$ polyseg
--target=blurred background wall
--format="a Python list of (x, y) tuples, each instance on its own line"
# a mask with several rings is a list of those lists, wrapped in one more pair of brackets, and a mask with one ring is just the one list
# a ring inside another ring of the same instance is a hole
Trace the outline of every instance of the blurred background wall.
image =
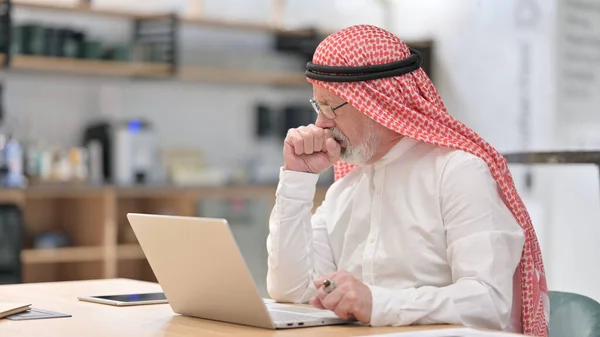
[[(352, 24), (367, 23), (385, 27), (407, 42), (431, 41), (433, 45), (432, 77), (451, 114), (472, 128), (503, 153), (520, 151), (599, 150), (600, 141), (600, 0), (577, 1), (563, 0), (444, 0), (348, 1), (287, 0), (282, 25), (287, 28), (315, 27), (324, 32), (332, 32)], [(208, 165), (218, 171), (234, 172), (260, 145), (255, 133), (257, 106), (262, 103), (279, 110), (290, 104), (307, 106), (312, 94), (310, 86), (283, 86), (236, 84), (217, 84), (167, 79), (137, 79), (27, 72), (3, 73), (6, 118), (17, 136), (27, 142), (62, 148), (79, 145), (84, 125), (97, 118), (144, 118), (152, 121), (161, 148), (201, 149)], [(593, 166), (538, 165), (528, 167), (511, 164), (514, 177), (530, 211), (541, 242), (551, 289), (579, 292), (600, 300), (600, 271), (594, 266), (600, 247), (595, 241), (600, 235), (600, 187), (598, 169)], [(302, 57), (274, 51), (270, 32), (183, 25), (179, 32), (180, 64), (303, 72), (305, 61)], [(123, 43), (131, 38), (131, 23), (120, 18), (20, 9), (15, 14), (17, 22), (32, 21), (76, 27), (105, 42)], [(248, 226), (237, 227), (237, 233), (258, 283), (264, 286), (266, 221), (270, 204), (266, 202), (250, 207), (255, 216)], [(271, 1), (204, 0), (201, 10), (206, 17), (267, 23), (270, 19)], [(93, 3), (99, 7), (145, 12), (170, 11), (185, 15), (196, 10), (192, 0), (98, 0)], [(280, 153), (274, 148), (272, 163), (278, 163)], [(204, 214), (217, 208), (204, 204)], [(527, 185), (527, 173), (533, 178)]]
[[(400, 1), (396, 4), (393, 31), (404, 39), (432, 38), (436, 46), (436, 83), (451, 113), (467, 124), (503, 153), (527, 150), (597, 150), (600, 146), (600, 26), (600, 1), (581, 2), (562, 0), (541, 1), (527, 0), (493, 1)], [(524, 165), (511, 165), (512, 172), (530, 212), (542, 247), (551, 289), (578, 291), (598, 299), (600, 291), (590, 280), (600, 280), (600, 271), (592, 267), (600, 253), (596, 240), (600, 235), (600, 199), (597, 168), (592, 165), (535, 165), (528, 169), (533, 175), (533, 186), (526, 189)]]

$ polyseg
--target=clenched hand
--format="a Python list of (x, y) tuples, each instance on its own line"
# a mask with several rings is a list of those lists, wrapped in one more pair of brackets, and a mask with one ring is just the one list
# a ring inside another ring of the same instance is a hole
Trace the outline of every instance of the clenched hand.
[(301, 127), (289, 130), (284, 142), (284, 169), (293, 171), (304, 172), (319, 174), (326, 170), (339, 160), (341, 152), (341, 147), (335, 140), (330, 130), (324, 129), (311, 124), (311, 125)]

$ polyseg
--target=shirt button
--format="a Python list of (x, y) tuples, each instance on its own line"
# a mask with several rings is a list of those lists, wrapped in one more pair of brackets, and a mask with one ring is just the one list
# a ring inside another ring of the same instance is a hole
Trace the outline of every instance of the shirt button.
[(375, 241), (375, 237), (373, 236), (372, 235), (369, 239), (370, 244), (371, 243), (374, 243)]

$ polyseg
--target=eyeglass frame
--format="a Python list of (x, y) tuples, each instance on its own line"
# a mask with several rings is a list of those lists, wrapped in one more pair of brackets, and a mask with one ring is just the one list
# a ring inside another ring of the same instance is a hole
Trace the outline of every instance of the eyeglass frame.
[(309, 99), (310, 102), (317, 115), (321, 114), (327, 119), (332, 120), (336, 118), (337, 116), (335, 112), (335, 110), (336, 110), (348, 104), (348, 102), (345, 102), (335, 107), (331, 107), (330, 105), (324, 104), (322, 105), (330, 108), (333, 115), (333, 117), (327, 115), (327, 113), (322, 111), (320, 107), (322, 107), (320, 103), (314, 99)]

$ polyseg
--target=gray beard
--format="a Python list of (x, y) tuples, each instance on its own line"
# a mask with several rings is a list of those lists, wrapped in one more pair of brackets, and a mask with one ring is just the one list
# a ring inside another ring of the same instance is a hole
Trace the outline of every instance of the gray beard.
[(336, 129), (331, 129), (332, 132), (335, 138), (341, 140), (349, 146), (341, 149), (341, 160), (350, 164), (361, 165), (365, 164), (374, 154), (379, 142), (379, 136), (375, 129), (375, 122), (369, 119), (365, 128), (365, 132), (363, 142), (358, 145), (352, 145), (344, 135)]

